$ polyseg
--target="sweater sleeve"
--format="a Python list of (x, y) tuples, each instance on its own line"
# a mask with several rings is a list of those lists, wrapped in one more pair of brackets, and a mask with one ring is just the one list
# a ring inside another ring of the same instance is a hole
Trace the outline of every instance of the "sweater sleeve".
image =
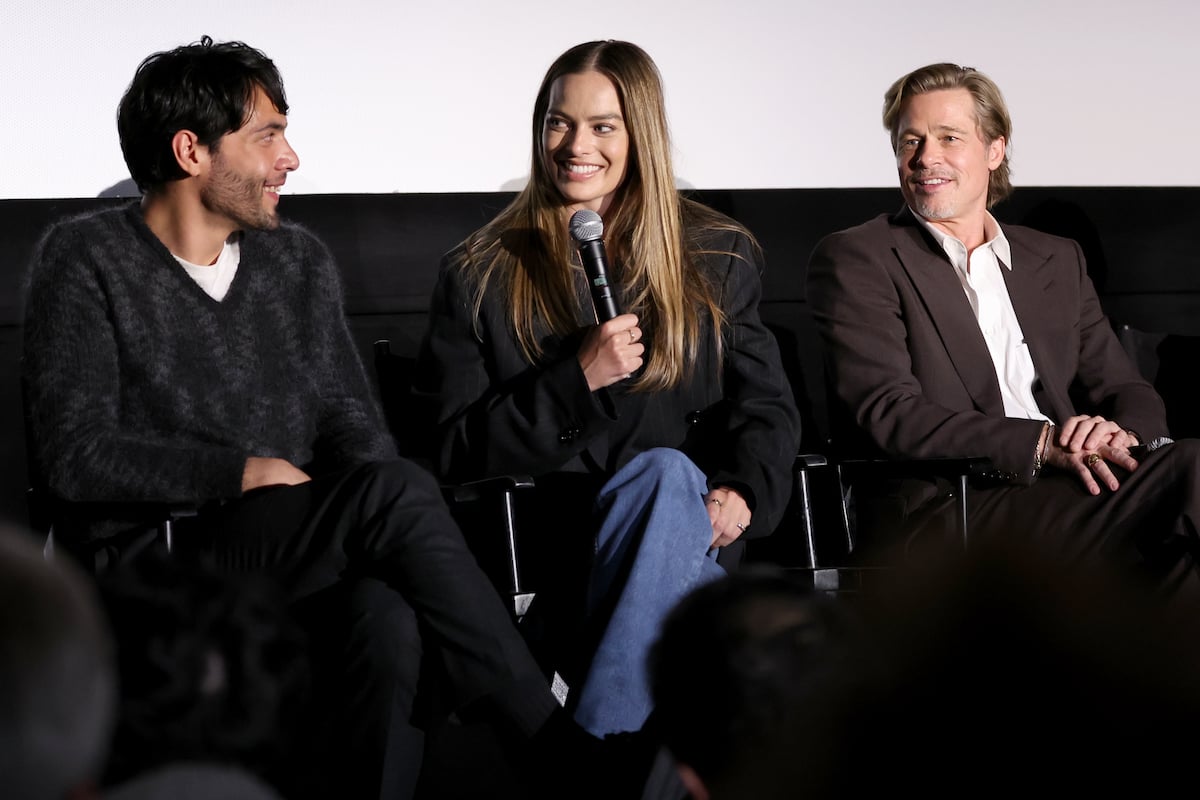
[(344, 291), (332, 256), (324, 245), (314, 237), (306, 235), (316, 282), (312, 297), (312, 328), (315, 332), (315, 374), (320, 407), (317, 422), (317, 441), (314, 449), (318, 458), (336, 467), (390, 458), (396, 455), (395, 445), (388, 432), (358, 351), (352, 339), (343, 306)]
[[(121, 349), (132, 344), (117, 338), (117, 319), (126, 313), (85, 237), (76, 225), (52, 228), (34, 256), (26, 305), (23, 348), (22, 379), (33, 467), (41, 482), (57, 495), (72, 501), (190, 501), (238, 496), (247, 453), (225, 444), (173, 440), (123, 419), (119, 408), (123, 381), (138, 379), (122, 373)], [(120, 269), (138, 270), (138, 256), (132, 253)]]

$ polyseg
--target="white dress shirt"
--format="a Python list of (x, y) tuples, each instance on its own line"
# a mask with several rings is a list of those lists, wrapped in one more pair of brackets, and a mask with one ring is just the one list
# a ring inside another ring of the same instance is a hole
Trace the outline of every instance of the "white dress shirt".
[(1013, 307), (1001, 269), (1013, 270), (1010, 246), (999, 225), (989, 212), (985, 217), (984, 233), (986, 241), (969, 254), (964, 243), (914, 213), (916, 217), (935, 238), (952, 262), (988, 347), (997, 377), (1006, 416), (1016, 418), (1050, 420), (1038, 407), (1033, 396), (1033, 386), (1037, 376), (1023, 333)]

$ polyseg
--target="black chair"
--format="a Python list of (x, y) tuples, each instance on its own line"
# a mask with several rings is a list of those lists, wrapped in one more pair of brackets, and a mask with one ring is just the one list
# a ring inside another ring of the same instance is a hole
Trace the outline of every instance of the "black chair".
[[(43, 556), (49, 560), (56, 558), (60, 549), (74, 549), (74, 556), (87, 571), (98, 572), (107, 568), (114, 553), (118, 551), (132, 554), (150, 546), (160, 546), (169, 553), (174, 546), (174, 523), (180, 519), (193, 516), (198, 512), (194, 503), (119, 502), (87, 502), (69, 501), (59, 497), (47, 486), (36, 465), (33, 453), (32, 428), (29, 422), (29, 402), (22, 384), (22, 401), (25, 419), (27, 472), (31, 484), (26, 490), (26, 505), (30, 529), (44, 537)], [(76, 539), (68, 530), (96, 519), (128, 520), (128, 527), (111, 542), (115, 549), (102, 546), (85, 551), (68, 547), (67, 542)]]
[[(1001, 478), (988, 458), (981, 457), (909, 459), (863, 458), (840, 458), (831, 438), (828, 455), (806, 454), (797, 456), (792, 500), (788, 516), (772, 536), (752, 549), (754, 556), (780, 562), (789, 569), (806, 573), (814, 588), (829, 591), (853, 591), (863, 588), (864, 579), (872, 570), (889, 566), (864, 559), (861, 550), (861, 532), (855, 511), (856, 495), (865, 486), (888, 480), (919, 479), (946, 482), (955, 505), (956, 534), (965, 549), (969, 543), (968, 504), (971, 487), (993, 483)], [(800, 546), (798, 553), (794, 542), (789, 549), (786, 541), (797, 538)]]
[[(25, 491), (31, 530), (44, 536), (43, 554), (49, 561), (57, 558), (60, 550), (69, 549), (84, 568), (92, 572), (101, 572), (113, 566), (116, 552), (129, 557), (149, 547), (158, 546), (170, 554), (174, 545), (174, 525), (178, 520), (196, 515), (197, 510), (194, 504), (157, 503), (77, 502), (63, 500), (43, 486), (32, 486)], [(79, 526), (83, 520), (117, 519), (129, 522), (123, 531), (105, 544), (83, 550), (73, 549), (62, 540), (72, 541), (75, 537), (63, 536), (63, 530)]]
[[(524, 616), (536, 594), (526, 584), (521, 572), (514, 504), (515, 493), (534, 488), (534, 479), (525, 475), (503, 475), (466, 483), (441, 485), (443, 495), (467, 537), (472, 549), (500, 592), (508, 598), (510, 608), (518, 619)], [(390, 340), (380, 339), (374, 343), (375, 372), (387, 422), (401, 455), (429, 467), (433, 428), (432, 417), (411, 389), (417, 359), (393, 352)]]
[(1194, 390), (1193, 385), (1193, 373), (1200, 360), (1200, 336), (1188, 334), (1146, 331), (1124, 323), (1114, 324), (1118, 339), (1143, 376), (1161, 396), (1166, 407), (1168, 429), (1174, 438), (1194, 438), (1200, 435), (1200, 427), (1192, 411)]
[(907, 459), (865, 458), (847, 443), (851, 437), (840, 435), (853, 427), (830, 390), (826, 375), (824, 348), (806, 303), (789, 306), (786, 316), (777, 315), (771, 327), (781, 345), (783, 360), (802, 417), (802, 454), (796, 458), (793, 498), (784, 521), (772, 536), (753, 543), (751, 553), (809, 575), (814, 588), (849, 592), (861, 588), (865, 577), (875, 568), (889, 566), (864, 560), (862, 534), (856, 512), (857, 498), (874, 485), (886, 480), (919, 479), (945, 482), (955, 504), (955, 534), (966, 548), (969, 539), (968, 506), (971, 487), (993, 484), (1002, 478), (987, 457)]

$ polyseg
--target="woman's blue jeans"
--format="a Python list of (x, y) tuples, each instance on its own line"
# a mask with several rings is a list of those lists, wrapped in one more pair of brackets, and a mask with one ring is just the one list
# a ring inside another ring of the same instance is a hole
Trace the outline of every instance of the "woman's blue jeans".
[(601, 519), (588, 595), (589, 615), (613, 608), (579, 695), (574, 716), (581, 726), (596, 735), (641, 729), (652, 708), (645, 660), (667, 614), (687, 592), (725, 573), (715, 560), (716, 548), (711, 548), (712, 528), (703, 499), (708, 490), (705, 474), (685, 455), (675, 449), (657, 448), (641, 453), (618, 471), (602, 488), (596, 502), (596, 512)]

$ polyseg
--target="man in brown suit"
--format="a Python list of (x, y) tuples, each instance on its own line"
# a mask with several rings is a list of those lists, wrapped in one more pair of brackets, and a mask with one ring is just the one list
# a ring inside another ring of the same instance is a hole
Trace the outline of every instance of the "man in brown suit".
[[(901, 77), (886, 93), (883, 121), (894, 147), (905, 208), (828, 237), (816, 247), (809, 266), (808, 296), (826, 347), (832, 387), (860, 445), (870, 454), (903, 457), (987, 455), (1003, 476), (1002, 484), (970, 494), (969, 511), (972, 535), (1026, 536), (1066, 561), (1103, 555), (1177, 586), (1194, 581), (1200, 475), (1200, 445), (1192, 441), (1170, 442), (1163, 403), (1121, 348), (1103, 314), (1077, 243), (996, 221), (987, 210), (1011, 192), (1007, 150), (1012, 126), (999, 88), (979, 71), (938, 63)], [(876, 487), (876, 508), (885, 494), (904, 532), (914, 535), (934, 520), (944, 521), (950, 505), (946, 488), (918, 480)]]

